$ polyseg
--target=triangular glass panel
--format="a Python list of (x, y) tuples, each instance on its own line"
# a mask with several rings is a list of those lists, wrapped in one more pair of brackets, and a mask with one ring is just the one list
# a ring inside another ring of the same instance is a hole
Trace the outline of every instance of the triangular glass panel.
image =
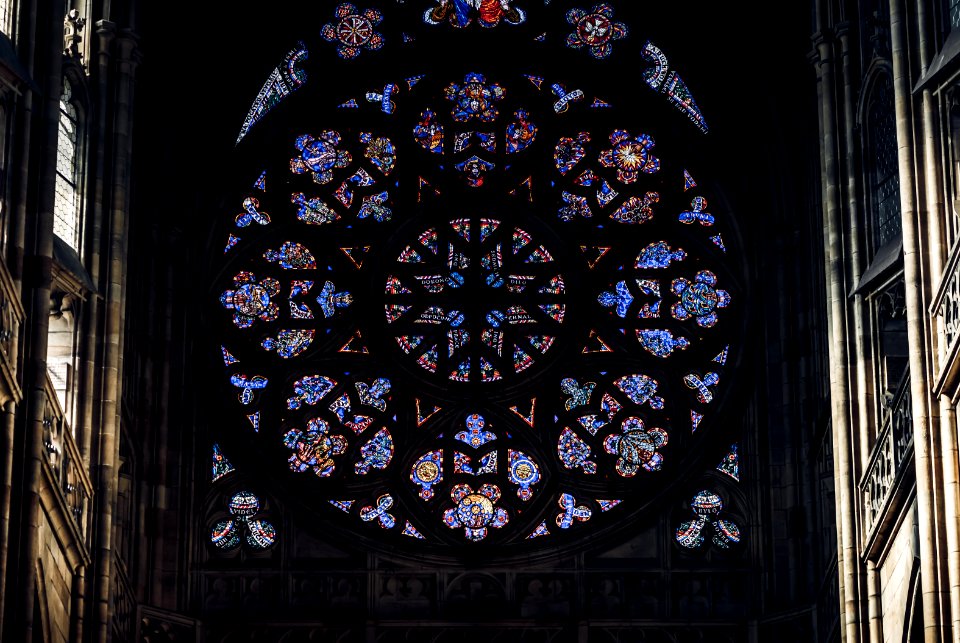
[(593, 269), (606, 254), (610, 252), (611, 247), (593, 246), (580, 246), (581, 251), (584, 253), (589, 268)]
[(694, 433), (696, 432), (704, 416), (696, 411), (691, 410), (690, 412), (692, 431)]
[(465, 240), (469, 242), (471, 238), (471, 223), (469, 219), (459, 219), (451, 222), (450, 224), (453, 229), (458, 234)]
[(233, 466), (223, 454), (218, 444), (214, 443), (212, 447), (212, 482), (216, 482), (222, 478), (235, 470)]
[(532, 176), (530, 176), (522, 182), (518, 187), (508, 192), (512, 196), (518, 196), (522, 193), (525, 193), (528, 201), (533, 204)]
[(721, 365), (725, 365), (727, 361), (729, 350), (729, 345), (727, 345), (720, 354), (717, 355), (712, 361), (720, 364)]
[(598, 499), (597, 502), (600, 507), (602, 512), (607, 512), (614, 508), (623, 502), (618, 499), (614, 499), (606, 500)]
[(727, 475), (733, 479), (739, 482), (739, 464), (738, 445), (734, 443), (728, 453), (717, 467), (717, 470)]
[(422, 202), (424, 197), (424, 188), (429, 188), (427, 194), (431, 196), (438, 196), (442, 193), (439, 190), (432, 186), (432, 184), (423, 177), (419, 177), (418, 202)]
[(543, 77), (532, 75), (524, 75), (524, 77), (532, 83), (538, 90), (542, 90), (542, 86), (545, 81)]
[(351, 509), (355, 502), (355, 500), (330, 500), (329, 503), (346, 513), (349, 513)]
[(233, 356), (225, 346), (221, 346), (223, 361), (225, 366), (229, 366), (239, 362), (239, 360)]
[(427, 76), (425, 75), (419, 75), (407, 78), (406, 81), (409, 90), (411, 90), (422, 80)]
[[(432, 418), (437, 413), (441, 410), (441, 407), (432, 404), (426, 405), (422, 405), (422, 401), (420, 399), (416, 399), (417, 426), (420, 427)], [(432, 410), (424, 411), (432, 406)]]
[(525, 411), (521, 411), (518, 405), (512, 406), (508, 409), (515, 414), (529, 426), (532, 428), (534, 426), (535, 416), (536, 398), (532, 398), (530, 402), (529, 412)]
[(584, 354), (588, 354), (609, 352), (613, 352), (609, 345), (601, 338), (599, 336), (595, 330), (591, 330), (587, 343), (582, 352)]
[(423, 540), (426, 538), (408, 521), (406, 521), (405, 527), (402, 533), (405, 537), (406, 536), (421, 540)]
[(366, 255), (371, 250), (370, 246), (362, 246), (358, 247), (341, 247), (340, 249), (357, 269), (361, 269)]
[(540, 537), (547, 536), (550, 534), (546, 521), (543, 521), (527, 538), (528, 540), (533, 539)]
[(358, 329), (351, 337), (339, 350), (339, 352), (350, 353), (369, 354), (369, 350), (362, 338), (360, 331)]

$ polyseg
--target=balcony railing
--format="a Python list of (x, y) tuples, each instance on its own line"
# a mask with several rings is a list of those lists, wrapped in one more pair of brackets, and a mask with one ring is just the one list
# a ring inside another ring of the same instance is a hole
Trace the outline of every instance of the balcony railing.
[[(948, 268), (948, 272), (941, 286), (941, 291), (935, 303), (938, 304), (934, 312), (937, 316), (942, 316), (947, 348), (952, 347), (960, 332), (960, 263), (953, 257)], [(959, 255), (955, 252), (955, 257)]]
[(43, 415), (44, 443), (45, 452), (59, 492), (84, 544), (88, 544), (88, 530), (89, 514), (93, 488), (92, 483), (82, 464), (82, 459), (60, 406), (53, 386), (48, 377), (45, 388), (46, 404)]
[(839, 578), (837, 571), (837, 560), (835, 555), (823, 578), (817, 600), (818, 641), (827, 641), (834, 640), (834, 634), (839, 632), (839, 623), (840, 619)]
[(17, 365), (20, 329), (24, 319), (24, 311), (13, 281), (6, 267), (5, 262), (0, 259), (0, 375), (3, 385), (0, 391), (0, 402), (11, 400), (19, 402), (21, 398), (21, 394), (17, 379)]
[(934, 391), (935, 396), (945, 395), (955, 398), (960, 377), (960, 241), (952, 249), (935, 296), (929, 310), (934, 319), (938, 321), (942, 332), (942, 343), (937, 367), (938, 373)]
[(132, 588), (125, 572), (125, 566), (115, 552), (113, 563), (113, 624), (114, 640), (121, 641), (134, 641), (134, 631), (136, 624), (137, 602)]
[(884, 415), (883, 424), (864, 475), (860, 483), (863, 506), (864, 533), (869, 539), (883, 519), (899, 482), (913, 460), (913, 436), (912, 405), (910, 393), (910, 377), (908, 372), (903, 378), (893, 399)]

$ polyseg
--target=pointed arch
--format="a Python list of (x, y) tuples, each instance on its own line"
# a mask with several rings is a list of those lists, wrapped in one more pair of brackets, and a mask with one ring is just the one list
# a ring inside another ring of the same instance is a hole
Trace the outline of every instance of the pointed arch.
[(84, 184), (87, 135), (87, 111), (88, 99), (83, 69), (79, 64), (72, 62), (65, 64), (60, 107), (56, 174), (54, 234), (79, 255), (82, 248), (82, 229), (84, 209)]
[(864, 212), (867, 234), (866, 250), (871, 259), (880, 254), (882, 248), (899, 241), (901, 234), (900, 193), (892, 68), (888, 60), (876, 59), (867, 71), (859, 101), (857, 116), (861, 134), (861, 152), (864, 192)]
[(915, 558), (910, 579), (908, 598), (905, 607), (904, 625), (902, 643), (924, 643), (924, 625), (919, 560)]
[(34, 643), (45, 643), (51, 641), (51, 635), (49, 599), (47, 591), (47, 579), (42, 561), (38, 559), (35, 563), (36, 584), (34, 604), (34, 608), (33, 625), (32, 630)]

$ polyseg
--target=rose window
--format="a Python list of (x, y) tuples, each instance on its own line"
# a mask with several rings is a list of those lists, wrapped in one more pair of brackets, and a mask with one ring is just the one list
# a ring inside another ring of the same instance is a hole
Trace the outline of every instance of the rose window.
[[(687, 88), (655, 47), (646, 45), (639, 78), (653, 90), (643, 95), (557, 62), (587, 46), (598, 60), (629, 46), (628, 31), (606, 4), (564, 14), (576, 34), (561, 33), (556, 61), (534, 39), (517, 45), (529, 66), (480, 61), (466, 69), (441, 64), (427, 74), (399, 44), (390, 18), (404, 6), (374, 10), (343, 3), (322, 33), (276, 72), (287, 90), (241, 145), (245, 179), (227, 198), (224, 259), (215, 279), (209, 314), (226, 374), (221, 383), (224, 431), (217, 452), (299, 498), (305, 521), (346, 542), (443, 555), (501, 557), (580, 546), (582, 535), (628, 529), (701, 465), (704, 446), (715, 442), (743, 339), (744, 300), (734, 220), (696, 154), (705, 121)], [(529, 17), (518, 8), (505, 16), (472, 13), (467, 5), (462, 14), (428, 10), (422, 24), (452, 39), (529, 33), (515, 27)], [(697, 544), (708, 531), (735, 545), (731, 520), (702, 513), (681, 527)], [(219, 549), (256, 533), (254, 518), (228, 517), (216, 524)], [(397, 45), (383, 72), (352, 66), (383, 55)], [(336, 84), (322, 81), (342, 67)]]

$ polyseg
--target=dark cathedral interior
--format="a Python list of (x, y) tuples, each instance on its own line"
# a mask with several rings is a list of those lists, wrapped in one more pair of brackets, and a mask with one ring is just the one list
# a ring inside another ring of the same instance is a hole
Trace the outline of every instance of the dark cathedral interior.
[(761, 14), (757, 6), (572, 0), (323, 0), (198, 4), (109, 0), (0, 0), (0, 638), (24, 642), (363, 643), (875, 643), (960, 642), (960, 470), (956, 413), (960, 381), (960, 0), (808, 0)]

